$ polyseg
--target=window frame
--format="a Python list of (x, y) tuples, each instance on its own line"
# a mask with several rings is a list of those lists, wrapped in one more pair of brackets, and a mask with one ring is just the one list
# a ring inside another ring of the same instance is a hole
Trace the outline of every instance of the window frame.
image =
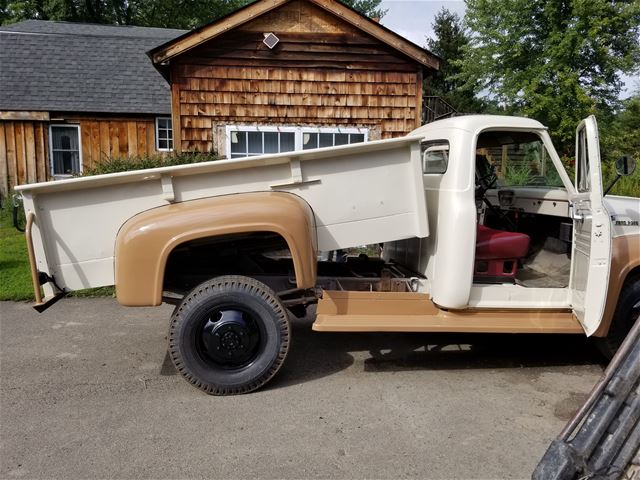
[[(231, 159), (231, 133), (235, 131), (240, 132), (267, 132), (294, 133), (294, 152), (303, 151), (303, 139), (305, 133), (359, 134), (364, 135), (364, 141), (359, 143), (363, 143), (368, 141), (369, 128), (363, 127), (311, 127), (307, 126), (303, 127), (289, 126), (265, 125), (226, 125), (225, 130), (225, 147), (226, 151), (225, 156), (227, 159)], [(281, 153), (289, 153), (287, 152), (280, 152), (269, 154), (262, 153), (261, 155), (275, 155)], [(238, 158), (246, 158), (258, 155), (249, 155), (246, 157), (235, 157)]]
[[(421, 142), (421, 160), (422, 172), (423, 176), (432, 175), (443, 175), (447, 172), (450, 158), (451, 145), (448, 139), (436, 139), (434, 140), (426, 140)], [(425, 172), (425, 161), (424, 157), (427, 152), (432, 148), (436, 148), (440, 150), (433, 150), (436, 151), (442, 150), (447, 152), (445, 166), (444, 170), (440, 171), (435, 171)]]
[[(173, 122), (171, 116), (161, 116), (159, 117), (155, 117), (155, 127), (156, 151), (161, 152), (169, 152), (174, 150)], [(171, 138), (166, 140), (170, 140), (171, 146), (170, 148), (160, 148), (159, 143), (160, 145), (159, 129), (160, 131), (159, 120), (167, 120), (171, 122), (171, 129), (169, 130), (163, 127), (163, 130), (167, 130), (171, 132)]]
[[(49, 125), (49, 137), (48, 141), (49, 147), (49, 154), (50, 170), (52, 178), (69, 178), (74, 176), (74, 175), (83, 173), (83, 164), (82, 145), (81, 128), (80, 124), (64, 123), (55, 123)], [(54, 151), (53, 144), (53, 128), (75, 128), (78, 136), (78, 145), (79, 167), (78, 172), (73, 174), (55, 173)]]

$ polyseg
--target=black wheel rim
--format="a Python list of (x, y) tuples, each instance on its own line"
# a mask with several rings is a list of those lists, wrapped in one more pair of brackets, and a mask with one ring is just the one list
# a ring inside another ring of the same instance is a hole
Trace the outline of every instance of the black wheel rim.
[(199, 357), (208, 367), (228, 369), (240, 369), (251, 365), (264, 347), (262, 327), (257, 315), (249, 310), (234, 305), (215, 307), (208, 311), (199, 322), (194, 332), (196, 349)]

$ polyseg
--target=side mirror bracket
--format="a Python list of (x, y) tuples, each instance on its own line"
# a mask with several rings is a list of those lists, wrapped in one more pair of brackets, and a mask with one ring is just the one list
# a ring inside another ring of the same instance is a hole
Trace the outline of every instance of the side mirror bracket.
[(624, 155), (617, 159), (615, 165), (617, 174), (615, 178), (604, 191), (603, 196), (606, 196), (608, 193), (618, 181), (622, 177), (631, 175), (635, 170), (637, 161), (632, 156), (628, 155)]

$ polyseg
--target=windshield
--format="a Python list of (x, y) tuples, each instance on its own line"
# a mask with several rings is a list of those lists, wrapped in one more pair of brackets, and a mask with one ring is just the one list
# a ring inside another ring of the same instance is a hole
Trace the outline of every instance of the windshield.
[(509, 132), (493, 131), (483, 133), (479, 136), (476, 154), (485, 158), (494, 169), (498, 180), (497, 185), (502, 187), (529, 186), (563, 188), (563, 183), (542, 141), (536, 134), (524, 132)]

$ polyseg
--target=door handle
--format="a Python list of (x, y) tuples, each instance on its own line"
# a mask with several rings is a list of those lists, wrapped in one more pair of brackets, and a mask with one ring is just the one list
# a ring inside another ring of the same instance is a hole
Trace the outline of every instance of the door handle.
[(583, 222), (584, 220), (588, 220), (592, 218), (592, 215), (588, 214), (584, 214), (583, 211), (578, 210), (575, 205), (571, 204), (570, 207), (570, 215), (572, 219), (576, 221)]

